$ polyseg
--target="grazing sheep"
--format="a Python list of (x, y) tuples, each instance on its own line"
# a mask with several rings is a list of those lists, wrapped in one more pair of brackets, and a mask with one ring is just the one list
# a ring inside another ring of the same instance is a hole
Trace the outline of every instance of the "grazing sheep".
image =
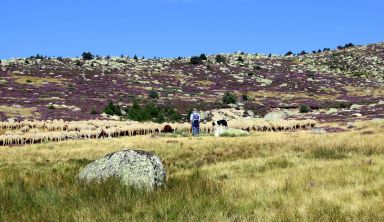
[(219, 120), (215, 122), (212, 122), (212, 126), (214, 127), (215, 125), (222, 126), (227, 128), (228, 126), (228, 122), (226, 120), (222, 119), (223, 120)]
[(9, 136), (14, 135), (14, 132), (10, 131), (6, 131), (4, 134), (5, 136)]
[(24, 126), (20, 129), (20, 132), (25, 133), (29, 131), (30, 130), (30, 126), (28, 125)]
[(174, 132), (174, 129), (169, 125), (165, 125), (162, 131), (162, 133), (170, 133)]

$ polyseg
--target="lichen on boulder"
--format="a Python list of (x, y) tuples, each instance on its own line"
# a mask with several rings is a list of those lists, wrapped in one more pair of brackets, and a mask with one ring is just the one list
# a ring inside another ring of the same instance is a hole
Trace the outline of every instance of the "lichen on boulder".
[(121, 180), (123, 184), (140, 189), (153, 190), (157, 187), (165, 185), (166, 172), (159, 157), (146, 151), (125, 149), (125, 150), (109, 154), (87, 165), (79, 174), (79, 179), (88, 182), (96, 181), (97, 182), (103, 181), (110, 178), (117, 178)]

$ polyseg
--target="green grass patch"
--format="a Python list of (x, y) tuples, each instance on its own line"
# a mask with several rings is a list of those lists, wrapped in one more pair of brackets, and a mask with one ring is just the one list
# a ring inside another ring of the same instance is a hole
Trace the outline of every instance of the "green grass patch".
[(237, 129), (233, 129), (229, 128), (231, 129), (227, 129), (219, 136), (224, 137), (238, 137), (247, 136), (250, 134), (246, 131)]
[[(19, 176), (19, 171), (11, 171), (0, 183), (0, 221), (77, 221), (85, 218), (92, 221), (182, 221), (186, 220), (201, 221), (208, 219), (213, 220), (219, 220), (229, 216), (233, 211), (230, 203), (223, 192), (221, 184), (196, 171), (190, 175), (170, 178), (166, 187), (160, 188), (153, 192), (146, 192), (127, 187), (120, 183), (116, 178), (100, 183), (92, 183), (88, 184), (81, 182), (76, 179), (78, 168), (73, 165), (84, 165), (88, 160), (68, 160), (72, 166), (56, 166), (49, 170), (50, 166), (36, 170), (28, 170), (27, 175)], [(228, 212), (221, 219), (221, 212)]]
[(345, 153), (342, 151), (335, 149), (319, 148), (311, 151), (309, 156), (315, 159), (342, 159), (347, 157)]

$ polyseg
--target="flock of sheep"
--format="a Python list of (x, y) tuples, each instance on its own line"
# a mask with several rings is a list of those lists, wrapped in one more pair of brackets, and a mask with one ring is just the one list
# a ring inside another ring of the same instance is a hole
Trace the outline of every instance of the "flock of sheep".
[[(73, 121), (69, 122), (62, 120), (33, 121), (25, 120), (20, 122), (14, 121), (0, 122), (0, 129), (5, 130), (4, 134), (0, 136), (0, 145), (16, 145), (40, 143), (46, 141), (60, 141), (72, 139), (90, 139), (109, 138), (123, 136), (145, 135), (150, 134), (168, 132), (164, 130), (164, 126), (170, 126), (173, 132), (189, 132), (191, 127), (190, 123), (166, 123), (162, 124), (152, 123), (142, 123), (126, 121), (93, 120), (83, 121)], [(250, 131), (287, 131), (302, 128), (311, 128), (315, 126), (316, 122), (312, 120), (286, 120), (268, 121), (261, 119), (237, 119), (228, 121), (228, 127)], [(216, 127), (209, 123), (203, 123), (200, 127), (201, 133), (213, 133)]]

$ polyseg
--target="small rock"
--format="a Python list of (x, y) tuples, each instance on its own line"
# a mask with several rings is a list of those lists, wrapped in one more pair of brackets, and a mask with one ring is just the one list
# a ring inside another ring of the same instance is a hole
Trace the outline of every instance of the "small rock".
[(326, 130), (322, 128), (314, 128), (313, 130), (312, 128), (312, 133), (317, 134), (325, 134), (326, 132)]
[(254, 112), (251, 110), (247, 110), (246, 112), (248, 116), (252, 116), (250, 117), (254, 116)]
[(229, 107), (234, 108), (238, 108), (238, 105), (234, 104), (228, 104)]
[(362, 107), (362, 105), (354, 104), (349, 108), (352, 109), (358, 109)]
[(326, 114), (330, 114), (337, 113), (338, 110), (336, 108), (333, 108), (329, 109), (326, 113)]
[(271, 113), (267, 113), (264, 117), (264, 119), (271, 121), (277, 120), (281, 120), (286, 118), (287, 116), (288, 115), (284, 112), (269, 112)]

